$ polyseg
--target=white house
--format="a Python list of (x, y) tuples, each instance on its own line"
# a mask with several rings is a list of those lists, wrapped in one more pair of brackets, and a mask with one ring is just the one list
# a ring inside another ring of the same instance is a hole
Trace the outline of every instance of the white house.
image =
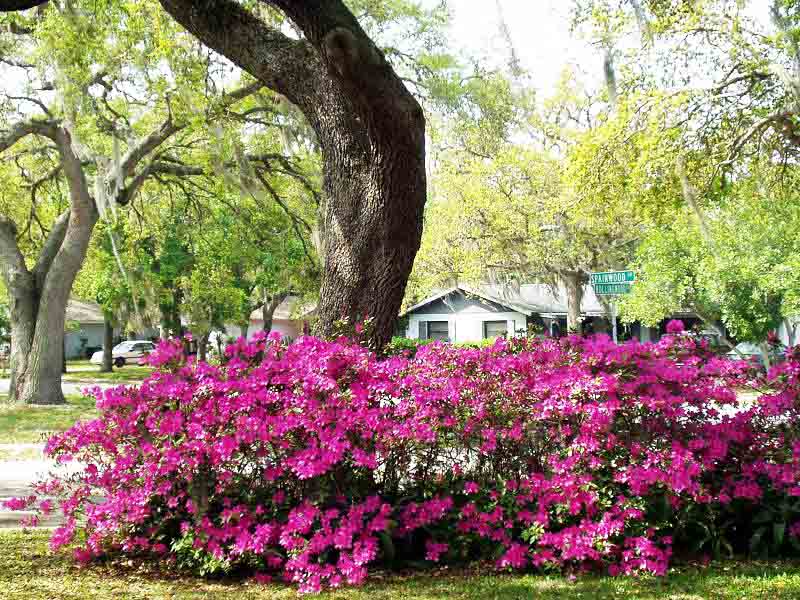
[[(555, 289), (548, 284), (526, 284), (515, 288), (503, 286), (488, 286), (475, 287), (460, 285), (440, 292), (411, 307), (401, 315), (408, 322), (403, 333), (407, 338), (448, 340), (455, 343), (474, 342), (503, 335), (524, 334), (531, 325), (554, 336), (566, 332), (567, 305), (565, 289)], [(585, 332), (609, 332), (609, 326), (604, 309), (591, 287), (586, 285), (581, 304), (581, 311)], [(628, 335), (644, 340), (651, 340), (658, 332), (646, 327), (634, 325), (628, 327)]]
[(408, 309), (403, 316), (409, 318), (405, 337), (416, 339), (430, 339), (457, 342), (472, 342), (509, 333), (523, 332), (527, 331), (527, 319), (532, 313), (532, 307), (519, 302), (505, 301), (491, 297), (488, 293), (470, 289), (461, 286), (448, 289), (424, 300)]
[[(65, 335), (65, 355), (68, 360), (83, 358), (102, 348), (104, 341), (104, 320), (101, 307), (97, 303), (83, 301), (71, 298), (67, 304), (66, 318), (69, 328)], [(305, 318), (309, 313), (308, 307), (300, 306), (298, 297), (290, 295), (275, 311), (271, 330), (280, 332), (282, 336), (293, 338), (302, 335), (305, 325)], [(251, 313), (248, 331), (248, 338), (263, 329), (263, 317), (260, 309)], [(132, 335), (134, 339), (154, 339), (159, 337), (159, 330), (149, 329)], [(227, 323), (224, 338), (231, 339), (238, 338), (242, 332), (240, 327)], [(114, 335), (115, 342), (119, 340), (120, 331), (115, 328)], [(182, 323), (188, 328), (189, 320), (182, 316)]]
[[(102, 349), (104, 342), (104, 319), (101, 307), (97, 303), (70, 298), (66, 310), (66, 320), (67, 328), (64, 342), (65, 356), (67, 360), (87, 358), (95, 351)], [(128, 331), (132, 339), (154, 339), (158, 337), (158, 329), (148, 328), (138, 332)], [(114, 343), (120, 342), (122, 331), (117, 326), (113, 334)]]
[(104, 320), (102, 311), (99, 305), (95, 303), (82, 301), (72, 298), (68, 302), (66, 310), (66, 319), (68, 326), (72, 325), (78, 328), (68, 330), (65, 335), (65, 354), (67, 359), (84, 358), (92, 351), (102, 347), (104, 336)]

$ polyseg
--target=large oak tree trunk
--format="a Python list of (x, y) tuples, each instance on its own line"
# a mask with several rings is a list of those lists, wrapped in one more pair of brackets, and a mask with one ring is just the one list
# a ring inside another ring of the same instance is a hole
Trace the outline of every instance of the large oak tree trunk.
[[(260, 0), (264, 4), (285, 14), (303, 35), (303, 39), (292, 39), (234, 0), (160, 0), (163, 7), (197, 38), (288, 99), (302, 111), (320, 140), (324, 166), (324, 267), (317, 334), (333, 334), (336, 322), (344, 317), (352, 322), (370, 316), (369, 342), (378, 348), (390, 340), (416, 253), (419, 249), (426, 190), (424, 117), (421, 108), (373, 41), (369, 38), (343, 0)], [(46, 0), (19, 0), (19, 4), (37, 4)]]
[[(388, 133), (387, 139), (371, 140), (358, 130), (358, 125), (343, 117), (343, 122), (329, 125), (336, 135), (323, 148), (325, 183), (322, 230), (324, 253), (324, 264), (316, 333), (323, 336), (334, 335), (335, 322), (345, 317), (353, 324), (368, 318), (372, 321), (368, 332), (374, 347), (380, 347), (391, 339), (408, 280), (421, 240), (425, 190), (424, 150), (421, 144), (413, 155), (404, 154), (412, 144), (400, 142), (410, 133)], [(420, 114), (414, 128), (421, 137), (424, 126)], [(395, 128), (391, 123), (381, 123), (390, 132)], [(343, 149), (350, 149), (355, 156), (348, 155)]]
[(160, 0), (165, 9), (190, 32), (301, 109), (318, 138), (323, 158), (324, 191), (320, 226), (324, 266), (316, 332), (326, 336), (335, 333), (335, 323), (344, 317), (352, 322), (370, 317), (369, 341), (376, 349), (390, 340), (421, 237), (426, 188), (425, 153), (425, 120), (421, 107), (342, 0), (261, 0), (286, 15), (304, 36), (301, 40), (289, 37), (234, 0)]

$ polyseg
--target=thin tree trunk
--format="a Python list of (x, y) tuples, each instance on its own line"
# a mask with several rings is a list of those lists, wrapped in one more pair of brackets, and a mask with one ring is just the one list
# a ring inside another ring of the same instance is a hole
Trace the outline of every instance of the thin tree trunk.
[[(176, 304), (170, 304), (160, 306), (161, 314), (161, 320), (160, 335), (165, 336), (161, 339), (166, 339), (172, 337), (180, 338), (183, 334), (183, 328), (181, 323), (179, 310)], [(173, 298), (173, 302), (179, 302), (178, 295), (174, 293)]]
[[(27, 136), (33, 135), (47, 137), (57, 147), (61, 160), (61, 173), (69, 187), (69, 208), (55, 220), (33, 269), (29, 269), (17, 242), (18, 232), (14, 221), (0, 214), (0, 272), (12, 301), (12, 344), (10, 397), (13, 401), (25, 403), (54, 404), (65, 402), (61, 388), (61, 370), (64, 357), (64, 332), (66, 307), (74, 280), (84, 261), (93, 229), (99, 216), (93, 199), (90, 195), (80, 159), (75, 153), (73, 134), (61, 120), (39, 117), (16, 123), (0, 136), (0, 153)], [(147, 168), (136, 174), (137, 164), (183, 127), (175, 124), (170, 116), (160, 127), (129, 148), (113, 175), (115, 180), (133, 177), (131, 185), (118, 190), (115, 202), (129, 204), (149, 174)], [(234, 102), (244, 96), (232, 93), (229, 101)]]
[(225, 357), (223, 344), (222, 341), (222, 332), (220, 335), (216, 336), (216, 343), (218, 356), (220, 361), (224, 362)]
[(612, 306), (608, 296), (600, 295), (596, 295), (596, 296), (604, 311), (603, 326), (602, 333), (612, 334), (614, 314), (614, 309)]
[(784, 324), (787, 334), (787, 346), (792, 348), (795, 344), (795, 342), (797, 323), (792, 323), (792, 319), (785, 319)]
[[(38, 293), (32, 292), (25, 299), (20, 289), (14, 294), (14, 306), (12, 310), (12, 339), (10, 401), (27, 404), (61, 404), (65, 402), (61, 386), (61, 379), (64, 360), (64, 325), (68, 294), (44, 296), (37, 302)], [(72, 280), (64, 284), (71, 288)]]
[(23, 374), (28, 371), (28, 363), (35, 324), (36, 304), (38, 303), (32, 290), (9, 288), (12, 302), (10, 319), (11, 327), (10, 379), (9, 400), (13, 402), (23, 402), (22, 392)]
[(198, 362), (207, 362), (207, 354), (209, 339), (209, 332), (205, 332), (205, 333), (201, 335), (198, 341)]
[(764, 364), (766, 370), (769, 371), (771, 367), (770, 347), (767, 342), (761, 342), (760, 347)]
[(269, 333), (272, 329), (274, 313), (283, 301), (287, 298), (289, 294), (284, 292), (265, 299), (265, 301), (262, 307), (262, 330)]
[(89, 242), (98, 214), (87, 187), (80, 161), (74, 153), (69, 132), (60, 126), (45, 122), (36, 124), (59, 148), (63, 171), (69, 185), (70, 209), (61, 214), (52, 227), (33, 269), (29, 271), (16, 240), (16, 225), (5, 217), (0, 217), (0, 254), (3, 277), (12, 299), (12, 383), (9, 394), (12, 401), (29, 404), (61, 404), (65, 402), (61, 387), (61, 373), (64, 357), (64, 330), (66, 322), (66, 308), (73, 283), (85, 257)]
[(735, 344), (727, 338), (723, 329), (719, 327), (719, 326), (713, 318), (703, 312), (699, 311), (697, 307), (693, 307), (693, 311), (700, 319), (707, 326), (717, 333), (722, 343), (730, 349), (741, 356), (741, 354), (737, 349)]
[(565, 285), (567, 298), (567, 330), (569, 334), (581, 333), (582, 316), (581, 313), (581, 305), (583, 294), (583, 278), (581, 274), (577, 272), (566, 272), (561, 275)]
[(113, 353), (112, 355), (113, 345), (114, 329), (112, 323), (108, 317), (104, 315), (104, 337), (102, 362), (100, 372), (112, 372), (113, 368)]
[(241, 337), (245, 339), (245, 340), (248, 339), (249, 327), (249, 321), (245, 321), (245, 322), (240, 323)]

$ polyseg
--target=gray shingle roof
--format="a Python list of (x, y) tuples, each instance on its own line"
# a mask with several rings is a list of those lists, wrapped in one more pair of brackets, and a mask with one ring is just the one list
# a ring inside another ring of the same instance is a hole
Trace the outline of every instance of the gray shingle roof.
[(99, 304), (80, 300), (74, 298), (70, 298), (67, 305), (66, 312), (66, 320), (77, 322), (81, 324), (103, 324), (104, 320), (102, 310)]
[[(556, 289), (547, 284), (537, 283), (518, 286), (488, 285), (471, 286), (461, 285), (441, 291), (409, 308), (404, 314), (408, 314), (434, 301), (447, 296), (459, 290), (467, 294), (471, 294), (499, 304), (515, 311), (529, 316), (533, 314), (552, 315), (567, 315), (567, 297), (565, 288), (561, 285)], [(591, 286), (587, 284), (584, 288), (584, 293), (581, 305), (581, 313), (590, 316), (600, 316), (604, 314), (604, 310)]]

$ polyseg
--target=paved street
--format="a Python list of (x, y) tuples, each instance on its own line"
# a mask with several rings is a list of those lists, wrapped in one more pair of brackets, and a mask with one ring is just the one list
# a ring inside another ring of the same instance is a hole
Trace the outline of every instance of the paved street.
[[(56, 467), (55, 462), (42, 458), (33, 458), (42, 453), (43, 444), (0, 444), (4, 456), (18, 454), (24, 458), (20, 460), (0, 460), (0, 502), (10, 498), (29, 495), (32, 491), (32, 484), (47, 475), (52, 470)], [(81, 394), (84, 388), (98, 386), (105, 389), (119, 385), (115, 383), (97, 383), (96, 382), (62, 382), (63, 393), (70, 395)], [(17, 527), (21, 517), (31, 513), (21, 512), (14, 512), (0, 509), (0, 529)], [(55, 512), (40, 523), (45, 526), (57, 526), (62, 518)], [(0, 379), (0, 395), (8, 394), (10, 379)], [(80, 465), (71, 465), (71, 469), (75, 470)]]
[[(62, 382), (62, 389), (64, 394), (69, 395), (81, 394), (83, 389), (97, 386), (104, 389), (117, 386), (122, 384), (112, 383), (86, 382)], [(0, 396), (8, 393), (10, 385), (10, 379), (4, 378), (6, 379), (0, 379)]]
[[(41, 459), (35, 459), (0, 461), (0, 503), (12, 497), (23, 497), (32, 494), (32, 483), (44, 478), (57, 467), (53, 461)], [(10, 511), (0, 508), (0, 529), (7, 528), (15, 528), (19, 526), (19, 520), (24, 516), (32, 513), (24, 511)], [(54, 511), (51, 515), (41, 520), (40, 525), (45, 526), (56, 526), (64, 520), (58, 512)], [(71, 464), (66, 469), (63, 465), (58, 468), (60, 473), (78, 471), (80, 464)], [(39, 444), (22, 444), (16, 446), (37, 446), (40, 452), (43, 446)]]

